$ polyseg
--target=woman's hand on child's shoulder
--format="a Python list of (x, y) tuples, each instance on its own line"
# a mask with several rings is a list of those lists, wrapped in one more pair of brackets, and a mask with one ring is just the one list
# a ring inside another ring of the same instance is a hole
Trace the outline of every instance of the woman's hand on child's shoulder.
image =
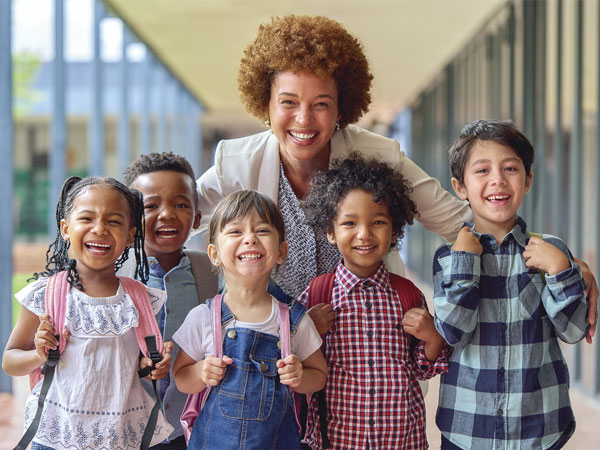
[(335, 312), (331, 304), (322, 303), (314, 306), (308, 310), (308, 314), (314, 323), (316, 328), (319, 335), (323, 335), (327, 333), (331, 328), (335, 319)]
[(555, 246), (538, 237), (531, 237), (523, 253), (526, 266), (532, 268), (545, 271), (552, 276), (570, 267), (570, 262), (564, 253)]
[(227, 366), (233, 363), (233, 359), (224, 355), (221, 359), (214, 356), (208, 356), (203, 360), (197, 363), (199, 368), (201, 380), (207, 385), (216, 386), (224, 378), (227, 368)]
[(297, 388), (302, 383), (303, 367), (302, 363), (297, 355), (291, 354), (282, 360), (278, 360), (276, 364), (277, 365), (281, 383), (288, 386), (293, 389)]
[(483, 251), (483, 248), (477, 237), (471, 232), (469, 227), (464, 226), (459, 232), (456, 240), (452, 246), (452, 251), (461, 251), (473, 253), (479, 255), (481, 255)]

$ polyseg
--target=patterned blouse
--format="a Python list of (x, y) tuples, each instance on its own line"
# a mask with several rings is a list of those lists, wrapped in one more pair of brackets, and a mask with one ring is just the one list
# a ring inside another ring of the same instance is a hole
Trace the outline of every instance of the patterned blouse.
[(274, 271), (272, 278), (287, 295), (296, 298), (302, 293), (312, 279), (321, 274), (331, 272), (336, 268), (341, 256), (336, 246), (330, 244), (324, 234), (316, 235), (314, 230), (306, 223), (306, 215), (301, 205), (284, 173), (283, 165), (280, 164), (279, 198), (278, 203), (283, 217), (286, 230), (286, 238), (289, 248), (288, 255), (285, 262), (278, 270)]

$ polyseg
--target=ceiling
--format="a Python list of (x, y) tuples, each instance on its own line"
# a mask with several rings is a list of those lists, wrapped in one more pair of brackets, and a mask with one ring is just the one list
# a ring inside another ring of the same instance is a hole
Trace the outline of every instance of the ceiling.
[(291, 13), (329, 16), (341, 22), (362, 42), (374, 74), (373, 103), (368, 120), (388, 121), (394, 112), (409, 102), (443, 67), (505, 0), (275, 0), (104, 0), (183, 82), (204, 105), (211, 115), (246, 116), (238, 97), (236, 82), (238, 63), (243, 50), (254, 37), (259, 24), (268, 21), (271, 16), (279, 16)]

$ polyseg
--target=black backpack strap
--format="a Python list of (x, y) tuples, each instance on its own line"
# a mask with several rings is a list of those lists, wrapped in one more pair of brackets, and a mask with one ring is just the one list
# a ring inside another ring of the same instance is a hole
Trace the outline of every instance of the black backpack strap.
[[(156, 426), (159, 412), (162, 408), (162, 402), (161, 397), (157, 389), (157, 385), (156, 380), (152, 380), (152, 384), (156, 399), (154, 406), (151, 411), (142, 439), (140, 447), (141, 450), (145, 450), (149, 448)], [(145, 337), (146, 344), (148, 349), (148, 355), (154, 364), (150, 367), (146, 368), (151, 369), (161, 360), (161, 355), (157, 348), (155, 335)]]
[(321, 437), (322, 448), (327, 449), (331, 447), (331, 445), (328, 437), (327, 422), (326, 418), (327, 412), (327, 404), (325, 394), (325, 390), (323, 389), (313, 394), (317, 396), (317, 401), (319, 412), (319, 417)]
[[(14, 450), (26, 450), (38, 430), (40, 421), (44, 406), (45, 399), (53, 379), (56, 366), (60, 357), (59, 347), (56, 349), (49, 349), (47, 353), (47, 359), (42, 369), (44, 377), (37, 404), (36, 415), (21, 439), (15, 447)], [(59, 340), (59, 335), (55, 335), (56, 339)]]

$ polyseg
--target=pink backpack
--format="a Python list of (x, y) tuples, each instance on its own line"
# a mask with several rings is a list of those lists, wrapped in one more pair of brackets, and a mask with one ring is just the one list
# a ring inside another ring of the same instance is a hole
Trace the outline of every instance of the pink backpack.
[[(188, 443), (192, 432), (192, 429), (198, 415), (202, 409), (211, 390), (211, 386), (207, 386), (203, 391), (189, 395), (181, 415), (181, 422), (184, 433), (186, 444)], [(219, 358), (223, 356), (223, 347), (221, 306), (222, 306), (223, 295), (221, 294), (214, 297), (210, 305), (211, 321), (213, 333), (214, 355)], [(289, 310), (286, 304), (279, 302), (279, 311), (282, 349), (281, 347), (282, 360), (290, 354), (290, 331)]]
[[(31, 389), (43, 378), (44, 378), (39, 398), (36, 416), (14, 450), (26, 449), (36, 433), (42, 413), (45, 398), (53, 378), (55, 369), (61, 353), (66, 345), (66, 340), (63, 334), (66, 314), (66, 300), (71, 287), (67, 280), (68, 271), (63, 271), (49, 277), (45, 297), (45, 307), (58, 334), (59, 346), (58, 350), (47, 350), (47, 360), (43, 367), (33, 370), (29, 375)], [(163, 341), (145, 285), (138, 281), (127, 277), (119, 277), (125, 291), (131, 298), (139, 314), (138, 325), (135, 329), (136, 338), (141, 352), (152, 359), (153, 364), (161, 360), (161, 351), (163, 347)], [(141, 449), (148, 448), (154, 431), (161, 404), (160, 395), (157, 395), (157, 401), (152, 410), (142, 441)], [(147, 371), (140, 371), (141, 375), (145, 376)], [(153, 379), (153, 384), (156, 392), (156, 385)]]

